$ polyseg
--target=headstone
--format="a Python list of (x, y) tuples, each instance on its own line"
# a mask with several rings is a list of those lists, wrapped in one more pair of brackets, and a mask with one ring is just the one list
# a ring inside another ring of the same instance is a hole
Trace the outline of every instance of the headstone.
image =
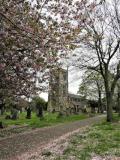
[(27, 116), (26, 117), (27, 119), (31, 119), (31, 108), (29, 106), (26, 110), (27, 112)]
[(4, 127), (3, 123), (4, 122), (0, 121), (0, 129), (3, 129)]
[(14, 120), (18, 119), (18, 110), (15, 108), (14, 108), (11, 113), (11, 119)]

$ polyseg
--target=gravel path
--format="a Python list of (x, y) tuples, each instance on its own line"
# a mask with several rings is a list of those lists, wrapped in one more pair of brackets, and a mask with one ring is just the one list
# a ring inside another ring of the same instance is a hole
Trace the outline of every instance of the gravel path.
[(101, 115), (101, 116), (94, 117), (83, 120), (70, 123), (62, 124), (56, 126), (44, 128), (38, 129), (28, 132), (27, 132), (20, 134), (14, 135), (16, 136), (9, 137), (5, 139), (0, 140), (0, 160), (2, 160), (11, 159), (12, 156), (12, 159), (13, 160), (18, 160), (17, 157), (18, 156), (22, 154), (20, 153), (24, 154), (31, 151), (32, 153), (33, 149), (34, 149), (41, 145), (41, 147), (46, 144), (53, 140), (58, 138), (66, 134), (74, 131), (85, 126), (87, 126), (98, 122), (102, 120), (104, 116), (105, 115)]

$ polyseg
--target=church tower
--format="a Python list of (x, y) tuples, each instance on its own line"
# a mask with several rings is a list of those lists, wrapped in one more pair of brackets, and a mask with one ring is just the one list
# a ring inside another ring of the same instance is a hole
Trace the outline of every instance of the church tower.
[(59, 112), (63, 113), (67, 111), (68, 105), (68, 70), (62, 69), (63, 68), (60, 68), (56, 69), (52, 69), (51, 72), (49, 86), (48, 104), (48, 111), (53, 112), (53, 111), (55, 112)]

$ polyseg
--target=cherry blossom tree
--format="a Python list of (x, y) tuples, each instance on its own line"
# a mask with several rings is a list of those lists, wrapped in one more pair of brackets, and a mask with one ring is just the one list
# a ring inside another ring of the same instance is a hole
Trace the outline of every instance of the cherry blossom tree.
[(61, 35), (58, 31), (57, 21), (51, 18), (52, 17), (44, 14), (46, 13), (41, 10), (46, 8), (47, 1), (43, 2), (44, 1), (37, 1), (33, 4), (23, 0), (10, 0), (9, 2), (6, 0), (2, 0), (0, 3), (0, 15), (1, 19), (0, 26), (0, 42), (1, 40), (0, 46), (1, 50), (0, 55), (0, 95), (2, 100), (6, 96), (11, 96), (15, 97), (24, 95), (24, 96), (28, 97), (32, 94), (34, 94), (38, 91), (43, 91), (46, 87), (40, 84), (48, 79), (48, 68), (53, 67), (57, 64), (58, 57), (56, 53), (62, 49), (62, 45), (63, 41), (61, 41)]

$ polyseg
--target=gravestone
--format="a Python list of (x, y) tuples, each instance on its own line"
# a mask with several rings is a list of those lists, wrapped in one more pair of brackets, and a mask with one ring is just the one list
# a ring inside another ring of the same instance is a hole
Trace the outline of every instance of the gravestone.
[(14, 120), (15, 120), (19, 118), (18, 114), (18, 110), (15, 108), (13, 108), (11, 112), (11, 119)]
[(0, 121), (0, 129), (3, 129), (4, 127), (3, 123), (4, 122)]

